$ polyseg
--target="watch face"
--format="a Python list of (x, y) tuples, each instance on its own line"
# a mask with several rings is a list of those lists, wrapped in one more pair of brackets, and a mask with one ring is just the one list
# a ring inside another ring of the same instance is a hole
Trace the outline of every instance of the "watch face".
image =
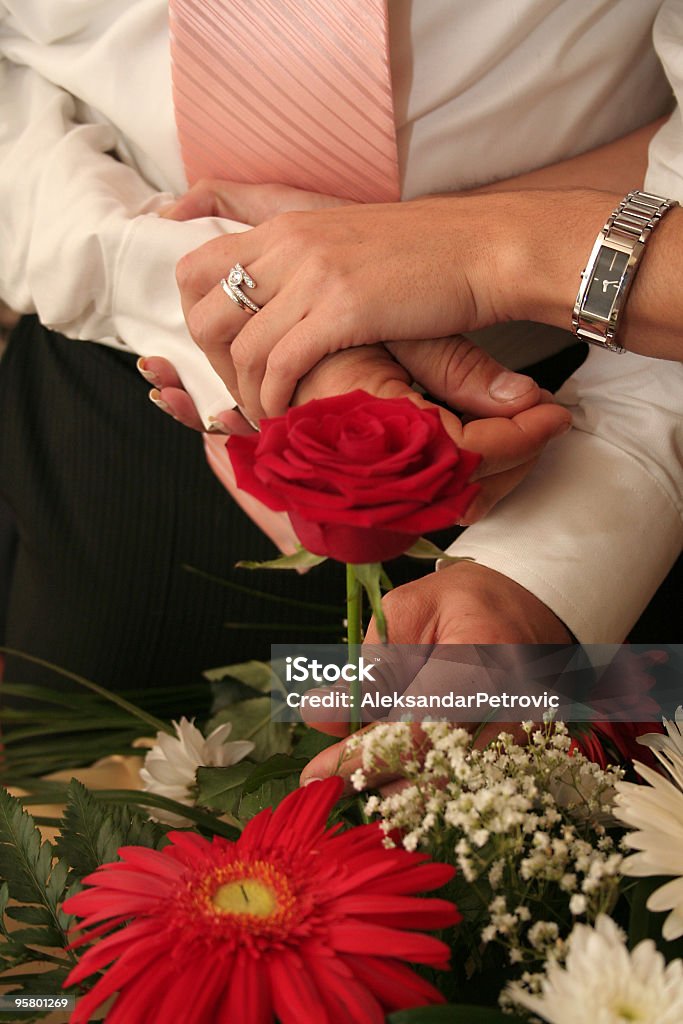
[(623, 279), (629, 260), (629, 254), (615, 250), (607, 246), (602, 246), (599, 252), (591, 281), (586, 293), (581, 312), (587, 313), (604, 320), (609, 320), (616, 298), (620, 291)]

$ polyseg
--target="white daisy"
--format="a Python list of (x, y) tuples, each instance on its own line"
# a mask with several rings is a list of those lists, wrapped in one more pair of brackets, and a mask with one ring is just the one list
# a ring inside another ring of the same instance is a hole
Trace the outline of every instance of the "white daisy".
[(676, 711), (674, 721), (663, 719), (666, 735), (658, 734), (646, 734), (638, 738), (639, 743), (652, 749), (660, 761), (682, 790), (683, 788), (683, 706), (679, 706)]
[(639, 773), (648, 785), (641, 785), (619, 782), (614, 815), (637, 831), (626, 834), (624, 842), (639, 852), (623, 860), (622, 869), (625, 875), (643, 877), (669, 875), (675, 878), (656, 890), (648, 899), (647, 907), (654, 912), (672, 910), (661, 931), (665, 939), (670, 940), (683, 936), (683, 790), (655, 771), (638, 762), (634, 762)]
[(651, 748), (670, 776), (670, 780), (635, 761), (639, 773), (649, 785), (617, 784), (618, 794), (615, 812), (618, 818), (637, 830), (625, 836), (625, 842), (639, 852), (625, 859), (622, 867), (625, 874), (640, 877), (667, 875), (674, 879), (659, 888), (648, 899), (647, 908), (654, 912), (671, 911), (664, 924), (662, 934), (667, 941), (683, 936), (683, 706), (676, 710), (675, 721), (663, 720), (667, 735), (647, 734), (639, 739), (642, 744)]
[[(179, 722), (173, 722), (177, 737), (161, 732), (157, 732), (156, 743), (146, 755), (140, 774), (144, 790), (190, 806), (194, 805), (193, 790), (197, 768), (201, 766), (225, 767), (237, 763), (253, 751), (254, 743), (239, 740), (225, 743), (232, 729), (232, 722), (219, 725), (206, 739), (192, 721), (183, 716)], [(166, 810), (155, 809), (153, 815), (157, 820), (176, 826), (190, 825), (191, 821)]]
[(540, 992), (536, 996), (522, 989), (520, 985), (511, 986), (508, 993), (512, 1000), (551, 1024), (661, 1024), (679, 1024), (683, 1019), (683, 961), (676, 960), (667, 965), (651, 940), (642, 941), (631, 953), (626, 947), (625, 938), (613, 920), (605, 915), (600, 915), (594, 928), (579, 924), (575, 926), (568, 940), (569, 948), (565, 966), (549, 961), (540, 984)]

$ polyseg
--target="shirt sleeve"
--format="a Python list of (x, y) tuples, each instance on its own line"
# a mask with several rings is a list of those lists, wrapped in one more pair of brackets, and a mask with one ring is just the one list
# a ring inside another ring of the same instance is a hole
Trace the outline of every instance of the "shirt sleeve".
[(481, 522), (469, 528), (451, 547), (448, 553), (473, 557), (476, 561), (515, 580), (545, 603), (583, 644), (622, 642), (672, 565), (683, 544), (683, 479), (680, 456), (683, 446), (683, 418), (680, 414), (680, 397), (683, 392), (683, 366), (633, 355), (619, 356), (593, 349), (582, 367), (559, 392), (557, 398), (573, 410), (575, 429), (549, 446), (526, 481)]
[(29, 67), (15, 64), (0, 56), (0, 295), (16, 312), (37, 313), (44, 324), (72, 338), (105, 343), (141, 354), (166, 356), (175, 364), (204, 418), (235, 403), (185, 328), (175, 278), (175, 265), (180, 256), (218, 234), (245, 229), (243, 225), (211, 219), (180, 223), (159, 219), (153, 211), (173, 197), (152, 188), (135, 169), (114, 156), (121, 140), (110, 123), (83, 123), (83, 112), (76, 99)]
[[(628, 354), (620, 356), (592, 348), (587, 361), (557, 395), (573, 411), (575, 429), (547, 449), (530, 477), (482, 522), (468, 529), (451, 549), (452, 553), (474, 557), (477, 561), (514, 579), (549, 606), (582, 643), (618, 643), (624, 639), (679, 554), (683, 541), (683, 414), (683, 365)], [(654, 24), (654, 45), (676, 98), (676, 109), (651, 142), (645, 189), (683, 202), (683, 0), (665, 0)]]

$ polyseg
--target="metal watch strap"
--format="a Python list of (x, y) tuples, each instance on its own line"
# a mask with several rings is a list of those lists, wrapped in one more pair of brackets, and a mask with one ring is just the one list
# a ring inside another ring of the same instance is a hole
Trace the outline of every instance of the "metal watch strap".
[[(597, 239), (587, 265), (583, 272), (581, 285), (573, 311), (572, 324), (574, 332), (583, 339), (617, 353), (622, 353), (626, 350), (615, 340), (625, 303), (648, 238), (663, 216), (672, 208), (679, 205), (676, 201), (639, 190), (632, 190), (620, 203), (607, 220)], [(590, 287), (596, 275), (596, 266), (601, 250), (606, 247), (628, 255), (628, 265), (618, 285), (609, 318), (591, 316), (584, 308)]]

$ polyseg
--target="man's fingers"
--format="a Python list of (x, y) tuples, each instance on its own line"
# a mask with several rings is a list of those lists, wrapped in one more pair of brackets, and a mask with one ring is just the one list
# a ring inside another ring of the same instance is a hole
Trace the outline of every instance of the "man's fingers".
[(498, 418), (472, 420), (464, 426), (462, 434), (462, 447), (482, 454), (483, 460), (473, 479), (478, 479), (513, 469), (538, 457), (550, 440), (567, 432), (571, 426), (571, 413), (561, 406), (542, 403), (509, 419)]
[(508, 370), (470, 340), (461, 335), (433, 340), (417, 341), (387, 342), (386, 346), (395, 358), (405, 366), (412, 376), (428, 393), (445, 402), (452, 408), (478, 416), (511, 416), (538, 403), (541, 390), (531, 377)]
[(377, 397), (393, 398), (406, 396), (416, 397), (410, 386), (410, 378), (406, 370), (395, 361), (383, 346), (364, 346), (329, 355), (320, 361), (301, 381), (294, 395), (293, 404), (300, 405), (312, 399), (343, 394), (362, 389)]
[(459, 526), (469, 526), (484, 518), (495, 506), (500, 501), (515, 489), (533, 469), (537, 461), (537, 457), (526, 463), (501, 473), (481, 479), (482, 488), (459, 521)]

